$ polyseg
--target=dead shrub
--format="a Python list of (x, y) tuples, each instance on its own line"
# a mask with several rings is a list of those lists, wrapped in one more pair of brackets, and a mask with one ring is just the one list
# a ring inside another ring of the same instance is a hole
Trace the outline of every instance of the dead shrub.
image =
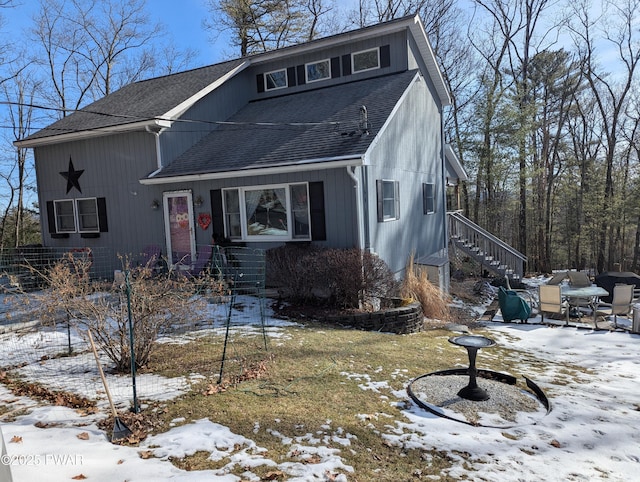
[(408, 261), (404, 279), (400, 291), (402, 297), (416, 300), (421, 304), (424, 316), (428, 318), (444, 321), (450, 321), (451, 315), (449, 305), (449, 298), (436, 286), (428, 280), (426, 269), (416, 265), (414, 261), (414, 255), (412, 254)]
[[(86, 261), (68, 253), (46, 273), (49, 288), (40, 294), (41, 318), (44, 324), (52, 324), (65, 321), (83, 329), (91, 330), (94, 340), (113, 362), (117, 371), (128, 372), (131, 368), (131, 349), (129, 331), (129, 308), (131, 312), (131, 323), (133, 330), (133, 345), (137, 366), (141, 367), (147, 364), (159, 334), (178, 324), (187, 322), (205, 302), (199, 297), (193, 296), (203, 287), (201, 279), (197, 284), (182, 276), (176, 276), (171, 273), (158, 275), (148, 266), (133, 267), (127, 258), (123, 258), (123, 271), (129, 274), (129, 297), (125, 284), (98, 282), (89, 279)], [(222, 289), (219, 282), (213, 280), (212, 285), (217, 291)]]

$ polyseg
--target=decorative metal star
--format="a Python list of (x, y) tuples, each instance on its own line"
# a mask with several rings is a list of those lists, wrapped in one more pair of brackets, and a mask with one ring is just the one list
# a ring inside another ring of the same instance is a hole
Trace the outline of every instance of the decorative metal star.
[(75, 170), (70, 156), (68, 171), (59, 173), (67, 180), (67, 188), (66, 193), (68, 194), (71, 189), (75, 187), (81, 194), (82, 192), (79, 183), (79, 177), (83, 174), (84, 170)]

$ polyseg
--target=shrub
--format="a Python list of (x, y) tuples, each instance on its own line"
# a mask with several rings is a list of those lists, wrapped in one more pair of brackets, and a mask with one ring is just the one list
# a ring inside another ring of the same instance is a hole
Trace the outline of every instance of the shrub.
[(267, 252), (268, 279), (271, 284), (279, 287), (286, 298), (294, 302), (322, 304), (339, 309), (361, 308), (368, 298), (389, 298), (397, 294), (397, 284), (391, 271), (384, 261), (375, 255), (356, 249), (339, 249), (291, 246), (283, 246)]
[[(47, 272), (48, 289), (40, 294), (41, 317), (44, 324), (59, 322), (61, 318), (81, 328), (90, 330), (95, 341), (114, 363), (117, 371), (126, 372), (131, 369), (131, 352), (129, 332), (129, 306), (131, 311), (136, 366), (145, 366), (149, 360), (159, 334), (176, 324), (185, 323), (197, 310), (197, 303), (205, 303), (194, 296), (203, 287), (201, 282), (194, 282), (182, 276), (174, 276), (170, 273), (157, 276), (149, 266), (131, 267), (128, 259), (123, 259), (123, 272), (129, 272), (130, 297), (123, 284), (96, 282), (89, 279), (87, 261), (68, 253)], [(222, 290), (223, 286), (212, 280), (211, 285), (213, 289)]]
[(449, 306), (448, 296), (442, 293), (440, 289), (428, 280), (426, 269), (421, 268), (414, 263), (414, 257), (412, 254), (408, 261), (404, 279), (403, 280), (400, 292), (403, 298), (410, 298), (414, 299), (420, 303), (425, 317), (445, 321), (449, 321), (451, 316)]

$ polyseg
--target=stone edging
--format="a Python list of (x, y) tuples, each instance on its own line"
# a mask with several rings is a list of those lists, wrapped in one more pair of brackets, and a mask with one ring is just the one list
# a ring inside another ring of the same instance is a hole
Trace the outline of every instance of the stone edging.
[(424, 319), (420, 302), (413, 302), (403, 306), (380, 311), (340, 315), (327, 317), (326, 322), (350, 326), (357, 329), (368, 331), (390, 332), (398, 334), (403, 334), (416, 333), (422, 331), (424, 327)]

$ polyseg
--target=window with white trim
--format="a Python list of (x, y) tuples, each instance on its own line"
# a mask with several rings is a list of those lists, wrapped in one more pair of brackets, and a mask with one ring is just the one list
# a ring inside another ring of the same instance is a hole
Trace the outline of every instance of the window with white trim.
[(306, 83), (309, 83), (322, 80), (331, 78), (330, 60), (326, 59), (318, 62), (310, 63), (305, 64), (306, 78)]
[(381, 222), (396, 220), (400, 218), (399, 189), (399, 182), (392, 180), (376, 180), (377, 202), (378, 221)]
[(435, 185), (432, 183), (423, 183), (423, 214), (431, 214), (435, 212), (435, 200), (434, 193)]
[(98, 213), (97, 202), (96, 198), (88, 198), (86, 199), (76, 199), (76, 209), (78, 225), (78, 232), (83, 233), (96, 233), (100, 231)]
[(225, 225), (225, 234), (229, 239), (249, 241), (272, 241), (311, 240), (310, 221), (309, 192), (307, 183), (297, 183), (262, 186), (249, 186), (223, 190), (223, 205)]
[(75, 219), (75, 204), (73, 200), (55, 200), (54, 202), (55, 216), (56, 232), (61, 233), (73, 233), (77, 231)]
[(265, 73), (265, 90), (268, 91), (284, 88), (288, 86), (286, 69), (279, 70), (273, 71)]
[(357, 73), (380, 68), (380, 61), (379, 48), (374, 48), (368, 50), (352, 53), (352, 72)]
[(55, 234), (66, 234), (71, 233), (92, 234), (107, 230), (106, 211), (104, 198), (81, 198), (77, 199), (67, 199), (55, 200), (47, 202), (47, 210), (49, 214), (50, 233)]

